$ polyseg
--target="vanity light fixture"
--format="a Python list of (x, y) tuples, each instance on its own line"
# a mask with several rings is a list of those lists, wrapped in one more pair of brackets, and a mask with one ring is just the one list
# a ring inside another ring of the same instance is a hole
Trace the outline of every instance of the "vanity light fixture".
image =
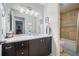
[(40, 14), (38, 12), (33, 10), (34, 9), (28, 8), (24, 8), (20, 7), (20, 11), (19, 9), (20, 13), (22, 13), (29, 14), (34, 16), (36, 17)]

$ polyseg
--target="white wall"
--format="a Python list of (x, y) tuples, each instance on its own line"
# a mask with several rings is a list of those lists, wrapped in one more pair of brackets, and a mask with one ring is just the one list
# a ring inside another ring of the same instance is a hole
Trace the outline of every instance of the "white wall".
[(44, 33), (47, 33), (45, 32), (46, 28), (45, 25), (46, 27), (45, 21), (45, 17), (49, 17), (50, 27), (51, 25), (53, 39), (52, 40), (52, 55), (59, 55), (60, 53), (60, 46), (59, 48), (60, 44), (59, 45), (60, 41), (59, 43), (60, 39), (60, 14), (59, 10), (60, 12), (59, 7), (57, 3), (49, 3), (45, 5), (44, 12)]

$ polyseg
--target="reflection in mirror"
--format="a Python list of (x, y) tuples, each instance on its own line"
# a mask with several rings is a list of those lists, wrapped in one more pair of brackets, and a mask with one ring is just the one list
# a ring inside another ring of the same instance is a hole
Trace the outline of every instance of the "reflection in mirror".
[(25, 26), (24, 23), (25, 25), (24, 21), (25, 22), (24, 18), (20, 17), (16, 17), (14, 18), (15, 20), (15, 30), (16, 34), (24, 34), (25, 32), (25, 28), (24, 30)]
[[(35, 34), (39, 34), (40, 32), (40, 27), (43, 22), (40, 22), (40, 18), (39, 17), (35, 17), (31, 15), (19, 13), (20, 12), (13, 11), (13, 16), (12, 14), (13, 18), (13, 25), (12, 29), (13, 27), (13, 32), (16, 34), (30, 34), (28, 33)], [(20, 33), (16, 33), (18, 28), (18, 25), (21, 32)], [(17, 21), (15, 23), (15, 20), (19, 20)], [(16, 16), (16, 17), (15, 18), (15, 16)], [(41, 18), (41, 20), (42, 20), (42, 19)], [(43, 25), (42, 24), (42, 26), (43, 26)]]

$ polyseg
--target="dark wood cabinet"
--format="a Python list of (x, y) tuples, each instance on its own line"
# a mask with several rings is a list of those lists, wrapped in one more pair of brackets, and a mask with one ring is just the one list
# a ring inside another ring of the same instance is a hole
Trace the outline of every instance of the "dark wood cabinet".
[(30, 40), (18, 42), (12, 43), (8, 43), (2, 44), (2, 56), (46, 56), (50, 54), (51, 52), (51, 44), (52, 40), (51, 42), (51, 37), (44, 37), (46, 38), (42, 38)]
[(40, 38), (42, 39), (34, 40), (29, 41), (29, 55), (32, 56), (40, 56), (49, 55), (51, 52), (51, 38)]
[(2, 45), (2, 56), (28, 56), (28, 41), (23, 41), (25, 42), (19, 42), (11, 43), (7, 43)]
[(41, 55), (45, 55), (45, 56), (50, 54), (51, 52), (51, 46), (52, 38), (50, 37), (45, 37), (47, 38), (42, 38), (41, 47), (40, 51), (41, 49)]
[(48, 55), (48, 40), (50, 39), (46, 38), (43, 38), (42, 41), (43, 41), (42, 44), (42, 51), (41, 51), (43, 55)]
[(41, 47), (41, 44), (40, 44), (42, 40), (43, 39), (37, 39), (39, 40), (36, 39), (34, 40), (30, 40), (29, 43), (29, 55), (32, 56), (36, 56), (41, 55), (41, 49), (40, 51)]

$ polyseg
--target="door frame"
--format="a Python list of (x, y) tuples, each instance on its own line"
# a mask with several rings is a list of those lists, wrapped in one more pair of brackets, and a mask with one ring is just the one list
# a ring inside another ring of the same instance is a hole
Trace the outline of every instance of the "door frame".
[[(23, 21), (23, 34), (25, 34), (25, 18), (16, 16), (14, 16), (15, 22), (14, 20), (15, 25), (14, 23), (15, 28), (14, 31), (16, 35), (16, 21)], [(15, 18), (17, 18), (22, 18), (19, 20)]]

